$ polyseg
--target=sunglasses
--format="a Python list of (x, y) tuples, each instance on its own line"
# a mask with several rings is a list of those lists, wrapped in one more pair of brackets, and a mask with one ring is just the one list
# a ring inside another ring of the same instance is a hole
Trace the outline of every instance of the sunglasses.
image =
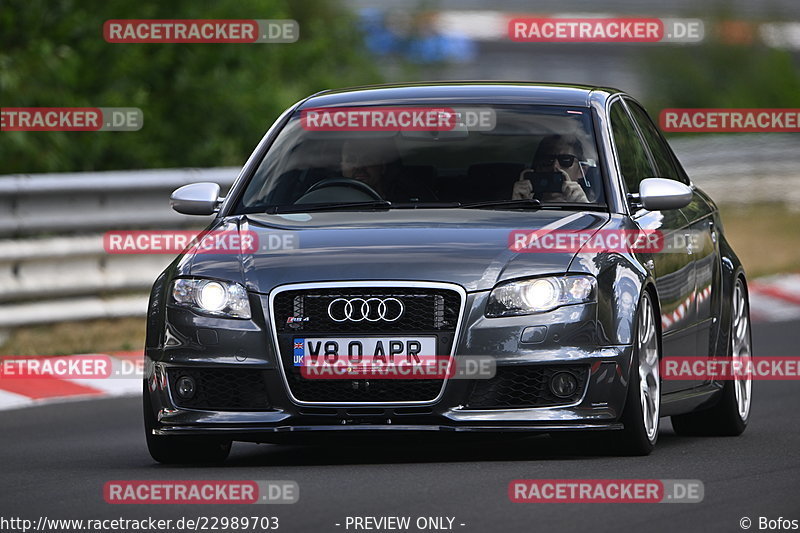
[(557, 159), (561, 168), (570, 168), (574, 163), (577, 158), (577, 156), (569, 154), (554, 154), (543, 156), (537, 159), (535, 163), (536, 166), (552, 166)]

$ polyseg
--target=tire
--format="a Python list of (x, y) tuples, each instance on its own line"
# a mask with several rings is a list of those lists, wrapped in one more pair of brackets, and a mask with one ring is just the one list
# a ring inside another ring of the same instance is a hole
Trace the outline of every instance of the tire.
[[(623, 430), (584, 432), (578, 435), (575, 443), (583, 453), (595, 455), (630, 456), (645, 456), (652, 452), (658, 439), (661, 396), (660, 361), (660, 347), (654, 309), (650, 296), (646, 291), (639, 304), (634, 332), (634, 348), (625, 405), (620, 420), (624, 426)], [(566, 443), (571, 435), (554, 433), (550, 435), (558, 442)], [(644, 417), (647, 408), (648, 418)]]
[(163, 464), (180, 464), (219, 463), (224, 461), (229, 455), (232, 442), (210, 437), (180, 436), (171, 436), (153, 435), (152, 430), (157, 426), (150, 399), (150, 395), (145, 382), (143, 393), (143, 410), (146, 442), (151, 457), (156, 461)]
[[(752, 378), (747, 376), (726, 381), (721, 392), (719, 401), (711, 408), (694, 413), (672, 416), (671, 419), (673, 428), (676, 434), (684, 436), (739, 436), (745, 429), (749, 420), (752, 397)], [(727, 356), (744, 362), (752, 357), (752, 343), (749, 313), (749, 304), (747, 292), (741, 279), (737, 279), (733, 293), (730, 341), (727, 347)]]
[(649, 455), (653, 450), (658, 439), (661, 396), (660, 357), (660, 344), (655, 312), (649, 293), (645, 292), (640, 301), (635, 330), (633, 355), (626, 401), (621, 420), (625, 429), (610, 434), (613, 449), (624, 455), (638, 456)]

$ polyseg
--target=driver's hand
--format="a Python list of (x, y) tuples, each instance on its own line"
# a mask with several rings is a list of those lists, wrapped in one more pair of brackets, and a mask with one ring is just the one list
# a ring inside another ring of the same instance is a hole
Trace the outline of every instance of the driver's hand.
[(577, 202), (588, 203), (589, 201), (583, 189), (578, 182), (567, 179), (565, 179), (562, 186), (562, 193), (566, 202)]
[(562, 189), (560, 193), (545, 193), (542, 199), (546, 202), (569, 202), (588, 203), (589, 201), (583, 189), (578, 182), (572, 181), (567, 173), (562, 168), (557, 170), (564, 176), (564, 180), (562, 184)]
[(520, 179), (516, 182), (514, 184), (512, 191), (512, 200), (529, 199), (533, 198), (533, 187), (531, 181), (527, 179), (523, 179), (521, 174)]

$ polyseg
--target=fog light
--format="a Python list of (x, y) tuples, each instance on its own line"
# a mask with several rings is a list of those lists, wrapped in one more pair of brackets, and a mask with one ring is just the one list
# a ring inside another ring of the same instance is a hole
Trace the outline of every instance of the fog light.
[(194, 396), (196, 388), (195, 386), (195, 382), (192, 377), (186, 376), (182, 376), (177, 380), (176, 385), (176, 391), (179, 397), (183, 399), (190, 399)]
[(572, 396), (576, 391), (578, 387), (578, 382), (576, 378), (573, 374), (566, 372), (558, 372), (550, 379), (550, 389), (555, 396), (561, 398), (567, 398)]

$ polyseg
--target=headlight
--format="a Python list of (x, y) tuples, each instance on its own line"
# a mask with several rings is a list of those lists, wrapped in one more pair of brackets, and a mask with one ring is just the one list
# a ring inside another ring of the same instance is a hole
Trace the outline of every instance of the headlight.
[(217, 316), (248, 319), (251, 317), (248, 296), (244, 287), (237, 283), (212, 280), (184, 279), (178, 279), (173, 282), (172, 298), (175, 303), (191, 308), (201, 313)]
[(582, 275), (550, 277), (508, 282), (495, 287), (490, 294), (486, 310), (486, 317), (515, 316), (543, 312), (565, 305), (594, 302), (596, 298), (596, 281), (594, 277)]

